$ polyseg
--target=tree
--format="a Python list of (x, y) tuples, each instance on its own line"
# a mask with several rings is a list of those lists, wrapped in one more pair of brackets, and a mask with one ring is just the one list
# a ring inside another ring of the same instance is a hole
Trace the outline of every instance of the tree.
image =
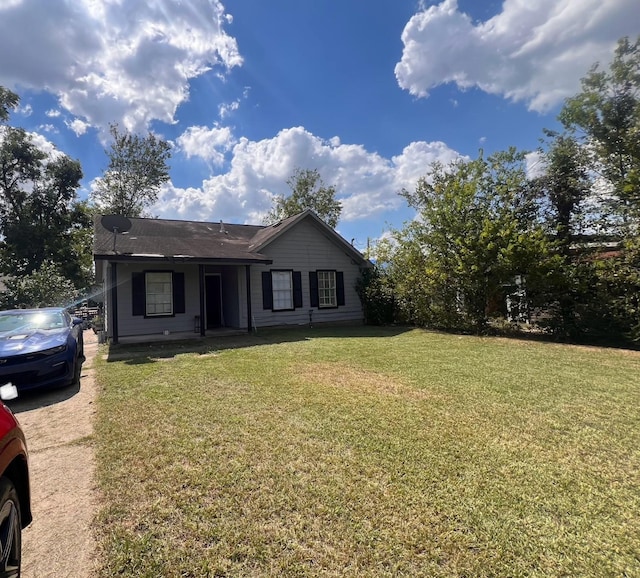
[(10, 277), (5, 281), (6, 289), (0, 296), (0, 306), (4, 309), (46, 307), (50, 306), (67, 307), (73, 303), (78, 293), (72, 282), (62, 274), (59, 266), (51, 261), (45, 261), (35, 270), (29, 274), (16, 277)]
[[(34, 144), (31, 135), (22, 129), (3, 125), (0, 135), (0, 236), (0, 272), (18, 277), (30, 274), (41, 267), (44, 262), (51, 261), (59, 265), (63, 275), (79, 288), (89, 285), (92, 276), (90, 246), (72, 241), (80, 236), (80, 232), (89, 230), (91, 224), (85, 207), (76, 200), (76, 192), (80, 185), (82, 171), (79, 163), (58, 152), (48, 156)], [(17, 96), (12, 93), (7, 100), (13, 103), (17, 102)]]
[(113, 139), (110, 150), (104, 150), (109, 159), (109, 164), (103, 175), (97, 182), (91, 198), (102, 213), (123, 215), (129, 217), (140, 217), (148, 207), (157, 201), (161, 185), (169, 180), (169, 169), (167, 162), (171, 155), (169, 144), (151, 133), (144, 137), (126, 132), (121, 132), (117, 124), (110, 124), (110, 133)]
[(7, 89), (1, 86), (0, 87), (0, 123), (3, 123), (7, 121), (9, 117), (9, 109), (13, 109), (18, 105), (19, 101), (18, 95)]
[(336, 191), (335, 186), (325, 186), (323, 181), (317, 169), (310, 170), (297, 168), (287, 182), (292, 191), (289, 196), (276, 196), (274, 200), (274, 206), (265, 218), (265, 224), (271, 224), (309, 209), (313, 211), (331, 227), (335, 228), (339, 220), (342, 208), (341, 202), (335, 199)]
[(591, 261), (578, 259), (573, 250), (579, 234), (583, 232), (584, 201), (590, 194), (592, 183), (588, 171), (588, 156), (585, 150), (571, 134), (559, 134), (552, 131), (545, 131), (546, 136), (551, 138), (547, 150), (541, 153), (545, 168), (544, 174), (534, 179), (532, 185), (537, 191), (547, 209), (544, 215), (551, 245), (555, 254), (554, 266), (547, 276), (544, 288), (547, 315), (541, 324), (560, 338), (576, 338), (580, 332), (580, 319), (586, 308), (593, 308), (594, 303), (590, 301), (594, 273)]
[(479, 333), (486, 330), (489, 315), (492, 310), (501, 310), (507, 286), (514, 283), (515, 275), (526, 275), (528, 297), (533, 298), (537, 287), (541, 286), (547, 262), (551, 258), (547, 238), (538, 217), (540, 211), (535, 192), (527, 180), (523, 154), (511, 149), (485, 159), (482, 154), (474, 161), (458, 160), (446, 167), (434, 162), (425, 178), (419, 180), (415, 190), (401, 193), (418, 212), (418, 218), (394, 234), (394, 246), (390, 258), (390, 267), (397, 305), (411, 322), (451, 329), (469, 329)]
[(546, 131), (547, 136), (552, 138), (547, 150), (542, 154), (545, 165), (544, 174), (534, 180), (533, 185), (546, 200), (549, 211), (546, 216), (550, 228), (550, 232), (555, 238), (558, 248), (564, 255), (568, 255), (572, 241), (582, 230), (580, 219), (583, 213), (583, 203), (590, 193), (592, 185), (591, 179), (588, 173), (588, 156), (585, 149), (570, 135), (558, 134), (552, 131)]
[(597, 63), (582, 80), (581, 92), (566, 101), (559, 117), (566, 128), (582, 138), (583, 146), (591, 155), (590, 169), (598, 172), (609, 186), (607, 201), (600, 208), (602, 220), (616, 218), (618, 226), (611, 230), (623, 236), (623, 243), (617, 250), (606, 255), (596, 252), (583, 259), (574, 259), (566, 271), (576, 312), (567, 328), (572, 336), (586, 336), (611, 339), (625, 337), (637, 340), (640, 336), (640, 310), (638, 299), (640, 288), (640, 155), (640, 36), (633, 42), (625, 37), (620, 39), (609, 67), (603, 70)]
[(615, 201), (614, 209), (621, 214), (624, 223), (628, 226), (633, 218), (637, 219), (640, 212), (640, 36), (634, 43), (626, 37), (619, 40), (612, 62), (607, 70), (601, 70), (597, 63), (581, 81), (582, 91), (566, 101), (559, 118), (567, 129), (581, 133), (593, 155), (593, 165), (611, 185)]

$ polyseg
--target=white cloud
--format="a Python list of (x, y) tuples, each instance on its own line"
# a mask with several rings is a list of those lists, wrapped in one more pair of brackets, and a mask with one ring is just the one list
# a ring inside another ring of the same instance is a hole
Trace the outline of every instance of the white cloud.
[(170, 0), (148, 0), (144, 2), (125, 2), (113, 0), (75, 0), (71, 2), (52, 2), (48, 0), (15, 0), (0, 3), (0, 84), (10, 87), (18, 86), (47, 91), (57, 96), (62, 107), (94, 126), (106, 127), (110, 121), (119, 121), (129, 130), (145, 129), (152, 119), (173, 123), (175, 111), (188, 97), (189, 81), (214, 67), (226, 69), (242, 64), (235, 40), (222, 29), (228, 19), (220, 0), (192, 0), (185, 2)]
[(638, 0), (538, 0), (534, 2), (519, 0), (505, 0), (500, 13), (485, 22), (474, 23), (469, 16), (458, 9), (457, 0), (444, 0), (417, 13), (408, 22), (402, 34), (404, 46), (402, 58), (395, 68), (396, 78), (402, 88), (419, 97), (426, 97), (431, 89), (446, 83), (455, 83), (462, 89), (477, 87), (488, 93), (502, 95), (515, 101), (525, 101), (532, 110), (545, 111), (579, 90), (579, 79), (584, 76), (594, 62), (599, 61), (606, 65), (611, 60), (616, 41), (625, 34), (635, 39), (638, 29)]
[(209, 128), (201, 126), (191, 126), (176, 140), (178, 145), (188, 158), (195, 157), (199, 157), (215, 165), (219, 165), (223, 163), (225, 159), (225, 153), (229, 151), (234, 142), (234, 137), (229, 127), (217, 127)]
[(47, 117), (54, 118), (58, 117), (62, 114), (61, 113), (59, 110), (55, 109), (51, 109), (45, 112), (45, 113)]
[(238, 109), (241, 101), (237, 100), (227, 104), (221, 104), (219, 107), (219, 116), (222, 120), (230, 115), (230, 114)]
[[(401, 154), (388, 159), (359, 145), (341, 144), (338, 139), (324, 140), (299, 127), (281, 130), (274, 138), (257, 141), (241, 138), (230, 151), (229, 170), (204, 180), (200, 188), (181, 189), (171, 186), (166, 187), (151, 213), (187, 219), (257, 223), (271, 207), (274, 195), (290, 193), (286, 182), (296, 168), (318, 169), (326, 185), (334, 185), (343, 204), (342, 222), (364, 219), (399, 209), (405, 202), (397, 194), (401, 189), (415, 186), (417, 179), (425, 174), (433, 161), (438, 160), (446, 164), (460, 155), (440, 142), (413, 142), (404, 149)], [(211, 150), (205, 139), (213, 131), (196, 126), (201, 130), (193, 132), (180, 146), (188, 145), (195, 155), (198, 150)]]
[(534, 179), (543, 176), (546, 171), (546, 166), (544, 154), (539, 151), (533, 151), (525, 155), (526, 171), (527, 177), (530, 179)]
[(22, 115), (22, 116), (27, 117), (31, 116), (33, 112), (33, 107), (29, 104), (24, 105), (26, 106), (18, 107), (17, 112)]
[(59, 133), (58, 129), (53, 125), (48, 123), (49, 124), (44, 124), (39, 126), (38, 129), (45, 132), (52, 133)]
[(91, 125), (79, 119), (75, 119), (70, 122), (65, 122), (68, 128), (69, 128), (78, 136), (85, 134), (88, 129)]

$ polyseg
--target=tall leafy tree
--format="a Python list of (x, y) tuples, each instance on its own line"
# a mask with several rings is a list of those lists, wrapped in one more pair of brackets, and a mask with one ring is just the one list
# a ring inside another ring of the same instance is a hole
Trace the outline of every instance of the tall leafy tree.
[(59, 265), (49, 261), (45, 261), (37, 269), (26, 275), (8, 278), (5, 282), (6, 288), (0, 296), (0, 306), (4, 309), (43, 307), (54, 306), (65, 307), (73, 303), (78, 291), (72, 282), (62, 273)]
[(533, 185), (547, 202), (548, 212), (546, 216), (551, 232), (561, 252), (566, 255), (569, 253), (571, 244), (576, 235), (583, 232), (584, 203), (591, 191), (593, 183), (589, 171), (589, 161), (587, 151), (571, 134), (559, 134), (552, 131), (545, 131), (550, 140), (546, 151), (541, 155), (545, 166), (544, 173), (533, 181)]
[(119, 130), (118, 124), (110, 124), (110, 131), (112, 141), (110, 149), (105, 151), (109, 159), (109, 164), (103, 175), (97, 182), (91, 197), (100, 212), (107, 214), (115, 214), (131, 217), (144, 216), (146, 210), (157, 201), (160, 187), (169, 180), (169, 167), (167, 163), (171, 155), (170, 145), (152, 133), (142, 136)]
[[(60, 267), (61, 273), (79, 288), (88, 284), (91, 276), (89, 246), (72, 241), (78, 238), (80, 231), (89, 229), (90, 223), (85, 207), (78, 202), (76, 195), (82, 176), (82, 171), (79, 162), (59, 153), (47, 155), (36, 146), (28, 133), (22, 129), (5, 125), (0, 128), (0, 232), (0, 270), (4, 273), (18, 277), (30, 274), (48, 261), (54, 262)], [(18, 102), (18, 96), (3, 89), (2, 100), (13, 106)]]
[(301, 169), (297, 168), (292, 176), (286, 181), (291, 189), (291, 194), (287, 196), (275, 196), (273, 207), (265, 219), (265, 223), (271, 224), (309, 209), (313, 210), (316, 214), (330, 226), (335, 228), (339, 220), (342, 208), (341, 202), (336, 199), (336, 187), (325, 185), (317, 169)]
[(567, 100), (559, 116), (566, 128), (582, 135), (593, 154), (594, 165), (611, 185), (616, 203), (614, 207), (621, 215), (625, 224), (629, 226), (640, 214), (640, 37), (634, 42), (625, 37), (619, 40), (613, 59), (608, 69), (603, 69), (597, 63), (581, 81), (582, 91)]
[(552, 131), (545, 131), (550, 140), (547, 149), (542, 155), (545, 173), (533, 180), (533, 185), (546, 206), (545, 218), (550, 242), (555, 254), (555, 266), (550, 273), (543, 288), (547, 298), (547, 315), (542, 323), (556, 335), (564, 337), (576, 337), (579, 332), (580, 318), (588, 308), (593, 308), (592, 283), (594, 276), (593, 263), (589, 260), (584, 260), (574, 254), (573, 248), (581, 233), (586, 230), (583, 222), (585, 201), (591, 193), (592, 182), (588, 169), (588, 156), (584, 147), (570, 134), (559, 134)]
[(619, 231), (625, 239), (618, 251), (607, 254), (596, 252), (587, 259), (575, 260), (567, 271), (569, 279), (577, 279), (581, 292), (575, 300), (578, 312), (575, 318), (575, 334), (640, 339), (640, 309), (638, 299), (640, 292), (640, 236), (640, 37), (633, 41), (626, 37), (619, 40), (613, 59), (607, 69), (596, 64), (582, 80), (581, 91), (566, 101), (559, 117), (565, 126), (581, 139), (591, 155), (591, 168), (599, 173), (609, 185), (608, 202), (601, 208), (603, 217), (618, 216)]
[(397, 304), (411, 321), (440, 327), (484, 331), (492, 308), (499, 309), (504, 301), (505, 285), (513, 283), (516, 275), (527, 275), (529, 292), (533, 293), (549, 253), (547, 238), (541, 225), (536, 194), (527, 181), (524, 154), (511, 149), (486, 158), (482, 154), (473, 161), (459, 160), (446, 167), (434, 162), (425, 178), (420, 179), (414, 191), (402, 191), (409, 204), (418, 210), (418, 217), (395, 235), (395, 247), (390, 259)]

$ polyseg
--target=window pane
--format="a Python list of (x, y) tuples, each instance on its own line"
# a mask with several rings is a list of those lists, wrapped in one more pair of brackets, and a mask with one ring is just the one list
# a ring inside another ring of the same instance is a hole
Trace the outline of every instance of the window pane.
[(318, 279), (318, 285), (319, 307), (337, 307), (336, 284), (336, 278), (335, 271), (317, 271)]
[(280, 272), (274, 271), (270, 274), (272, 275), (273, 309), (276, 310), (293, 309), (292, 273), (289, 271)]
[(172, 272), (155, 272), (153, 273), (146, 273), (146, 314), (151, 316), (156, 315), (171, 315), (173, 311), (172, 280)]

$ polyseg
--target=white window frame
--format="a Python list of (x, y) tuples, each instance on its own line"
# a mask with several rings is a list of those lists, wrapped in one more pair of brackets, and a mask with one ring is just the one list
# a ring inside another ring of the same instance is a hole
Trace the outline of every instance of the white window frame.
[(285, 311), (294, 310), (293, 287), (293, 270), (271, 270), (272, 294), (272, 311)]
[(336, 279), (337, 275), (335, 270), (317, 270), (318, 290), (318, 308), (337, 308), (337, 286)]
[(153, 271), (151, 272), (145, 272), (145, 291), (146, 295), (145, 316), (149, 317), (166, 316), (173, 316), (173, 273), (170, 271)]

